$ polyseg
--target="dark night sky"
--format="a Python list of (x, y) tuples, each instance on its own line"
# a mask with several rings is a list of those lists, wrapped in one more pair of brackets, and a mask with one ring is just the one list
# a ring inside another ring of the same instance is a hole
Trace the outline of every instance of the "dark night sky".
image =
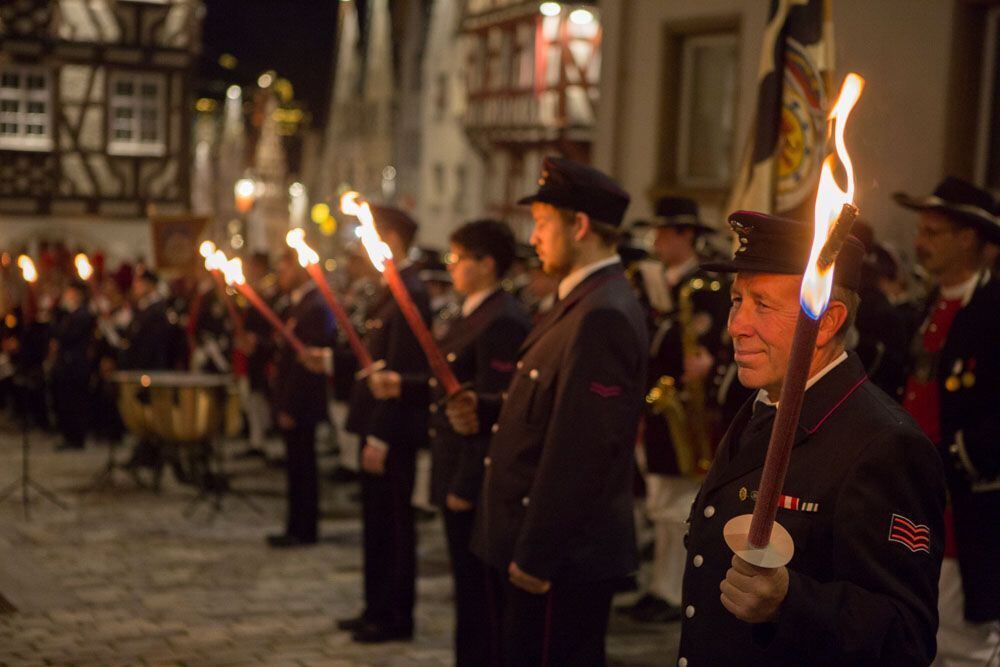
[[(203, 25), (202, 94), (218, 97), (223, 96), (225, 85), (232, 83), (250, 84), (264, 71), (271, 69), (292, 82), (296, 97), (320, 119), (324, 118), (331, 86), (333, 49), (339, 0), (204, 0), (206, 14)], [(240, 61), (235, 71), (224, 71), (217, 63), (222, 53), (232, 53)]]

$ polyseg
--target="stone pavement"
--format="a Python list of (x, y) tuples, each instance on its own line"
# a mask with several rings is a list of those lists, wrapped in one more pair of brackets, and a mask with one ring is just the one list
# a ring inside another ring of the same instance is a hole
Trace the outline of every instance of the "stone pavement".
[[(264, 535), (281, 529), (283, 474), (258, 459), (229, 461), (235, 487), (249, 492), (262, 513), (258, 514), (234, 496), (225, 497), (221, 512), (214, 513), (210, 505), (199, 505), (190, 519), (183, 512), (195, 495), (191, 488), (177, 484), (168, 471), (161, 494), (138, 488), (126, 474), (118, 473), (116, 486), (86, 494), (82, 492), (105, 461), (106, 448), (92, 444), (83, 452), (55, 452), (53, 436), (32, 433), (32, 478), (56, 492), (69, 508), (63, 511), (32, 493), (31, 520), (25, 521), (19, 494), (0, 504), (0, 595), (18, 608), (16, 613), (0, 614), (0, 665), (49, 664), (96, 665), (452, 665), (450, 583), (440, 521), (421, 522), (416, 640), (412, 642), (360, 647), (335, 628), (334, 619), (357, 612), (361, 584), (360, 527), (353, 486), (324, 482), (322, 544), (309, 548), (275, 551), (264, 546)], [(613, 665), (665, 665), (674, 662), (679, 625), (640, 626), (615, 616), (607, 645)], [(16, 479), (21, 469), (21, 436), (8, 430), (0, 433), (0, 486)]]

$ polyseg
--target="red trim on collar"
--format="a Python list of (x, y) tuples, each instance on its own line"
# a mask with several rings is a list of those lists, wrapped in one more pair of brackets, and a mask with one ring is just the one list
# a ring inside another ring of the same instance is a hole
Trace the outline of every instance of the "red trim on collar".
[(864, 374), (843, 396), (811, 429), (807, 429), (807, 433), (811, 435), (816, 432), (829, 417), (868, 379), (867, 374)]

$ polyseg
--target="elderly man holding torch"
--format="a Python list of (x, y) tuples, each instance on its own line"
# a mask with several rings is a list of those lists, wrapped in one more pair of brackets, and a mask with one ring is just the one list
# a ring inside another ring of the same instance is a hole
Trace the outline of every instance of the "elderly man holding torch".
[(856, 355), (845, 352), (844, 338), (857, 309), (863, 246), (852, 237), (847, 240), (836, 264), (831, 302), (821, 316), (787, 471), (778, 501), (777, 522), (790, 533), (795, 551), (787, 567), (756, 567), (733, 555), (724, 538), (723, 527), (733, 517), (751, 512), (757, 500), (777, 400), (784, 382), (800, 307), (800, 285), (813, 238), (810, 226), (757, 213), (738, 212), (729, 219), (741, 243), (732, 260), (706, 265), (707, 269), (735, 273), (729, 322), (740, 383), (759, 392), (739, 411), (719, 447), (714, 462), (692, 508), (683, 594), (684, 615), (678, 665), (724, 664), (929, 664), (935, 653), (937, 583), (943, 551), (944, 476), (939, 456), (913, 420), (891, 399), (869, 381)]

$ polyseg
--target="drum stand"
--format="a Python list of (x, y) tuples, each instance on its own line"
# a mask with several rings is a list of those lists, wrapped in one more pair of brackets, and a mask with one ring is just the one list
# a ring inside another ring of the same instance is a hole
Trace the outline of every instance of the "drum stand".
[(263, 510), (244, 492), (232, 487), (230, 481), (230, 476), (225, 472), (224, 457), (221, 447), (210, 440), (205, 442), (206, 454), (204, 467), (195, 474), (199, 489), (199, 493), (189, 502), (182, 514), (187, 518), (191, 518), (201, 503), (210, 502), (214, 511), (212, 517), (222, 511), (222, 504), (226, 495), (232, 495), (241, 501), (257, 514), (262, 514)]
[(28, 491), (33, 490), (42, 497), (64, 510), (68, 510), (67, 506), (60, 500), (56, 494), (31, 478), (30, 473), (30, 440), (29, 436), (30, 420), (28, 412), (27, 399), (28, 390), (30, 386), (27, 381), (15, 379), (16, 395), (15, 408), (20, 416), (22, 448), (22, 470), (19, 478), (0, 491), (0, 502), (5, 500), (20, 488), (25, 521), (30, 519), (30, 511), (31, 497)]

